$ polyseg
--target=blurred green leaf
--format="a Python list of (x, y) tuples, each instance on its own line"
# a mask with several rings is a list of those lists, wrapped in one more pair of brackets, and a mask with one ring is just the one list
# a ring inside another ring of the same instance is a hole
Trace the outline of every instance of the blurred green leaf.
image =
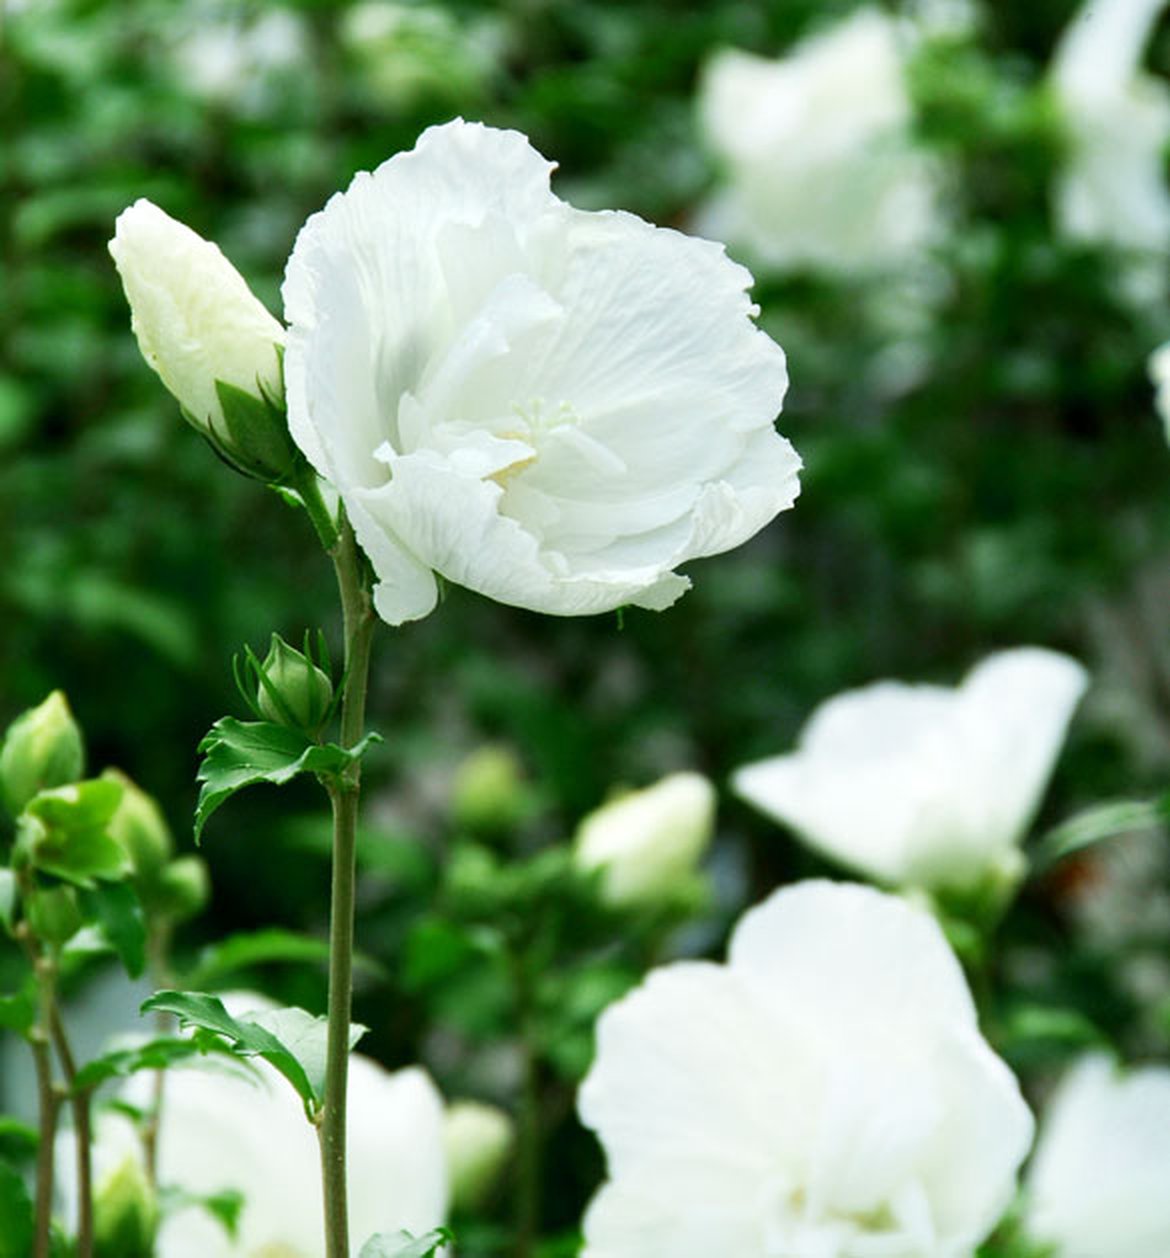
[[(88, 1091), (113, 1078), (127, 1077), (139, 1071), (164, 1069), (174, 1063), (209, 1051), (209, 1045), (192, 1038), (160, 1037), (129, 1048), (111, 1050), (88, 1062), (78, 1071), (73, 1090), (78, 1093)], [(221, 1051), (230, 1052), (225, 1045)]]
[(1123, 801), (1097, 805), (1087, 809), (1044, 834), (1039, 841), (1031, 860), (1031, 873), (1044, 873), (1061, 860), (1101, 843), (1135, 831), (1152, 829), (1162, 825), (1170, 818), (1170, 796), (1154, 801)]
[(0, 1258), (27, 1258), (32, 1251), (34, 1226), (34, 1214), (32, 1201), (22, 1176), (10, 1166), (0, 1162)]
[(147, 933), (143, 909), (136, 893), (128, 883), (107, 883), (81, 892), (81, 907), (87, 919), (93, 922), (102, 936), (122, 962), (130, 978), (139, 978), (145, 970)]

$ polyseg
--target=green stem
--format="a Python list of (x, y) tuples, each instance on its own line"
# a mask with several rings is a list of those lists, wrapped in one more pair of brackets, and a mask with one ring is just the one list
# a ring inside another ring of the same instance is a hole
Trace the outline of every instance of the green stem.
[[(349, 1258), (346, 1161), (347, 1080), (352, 999), (352, 973), (356, 868), (356, 828), (360, 791), (360, 766), (356, 761), (329, 791), (333, 815), (333, 839), (327, 1049), (324, 1103), (318, 1120), (325, 1210), (326, 1258)], [(363, 733), (372, 637), (376, 621), (364, 576), (363, 560), (348, 522), (342, 519), (337, 541), (330, 552), (335, 568), (342, 605), (345, 642), (345, 666), (341, 716), (341, 746), (349, 748), (359, 741)]]
[(299, 496), (323, 548), (336, 558), (335, 553), (341, 544), (340, 533), (323, 499), (318, 478), (310, 465), (302, 459), (299, 460), (291, 478), (291, 486)]
[(76, 1258), (92, 1258), (94, 1249), (91, 1138), (91, 1095), (88, 1090), (76, 1091), (77, 1068), (58, 1003), (53, 993), (49, 1014), (52, 1039), (68, 1087), (73, 1115), (78, 1181), (78, 1227), (76, 1247)]
[(35, 1212), (33, 1258), (50, 1258), (51, 1222), (54, 1170), (54, 1148), (59, 1102), (59, 1097), (53, 1083), (50, 1043), (50, 1032), (54, 982), (52, 962), (39, 954), (30, 936), (26, 936), (29, 948), (34, 958), (33, 963), (39, 998), (37, 1020), (30, 1032), (30, 1043), (33, 1054), (37, 1086), (39, 1122), (38, 1149), (36, 1170)]

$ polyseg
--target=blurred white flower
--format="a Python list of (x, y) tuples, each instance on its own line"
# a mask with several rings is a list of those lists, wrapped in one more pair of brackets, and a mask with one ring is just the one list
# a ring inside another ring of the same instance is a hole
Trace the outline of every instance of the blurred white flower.
[(211, 5), (195, 6), (189, 25), (177, 27), (173, 53), (180, 82), (197, 96), (246, 114), (262, 112), (272, 76), (310, 65), (308, 39), (302, 18), (286, 9), (272, 9), (259, 14), (251, 21), (242, 21), (238, 13)]
[(1162, 421), (1168, 442), (1170, 439), (1170, 342), (1158, 348), (1149, 358), (1148, 367), (1150, 377), (1155, 386), (1155, 407)]
[(905, 32), (893, 17), (869, 7), (801, 43), (777, 62), (737, 50), (722, 50), (707, 65), (700, 88), (700, 122), (712, 149), (726, 170), (727, 186), (703, 212), (696, 225), (701, 233), (740, 246), (762, 265), (781, 270), (808, 268), (847, 273), (895, 268), (919, 254), (940, 233), (939, 173), (934, 159), (914, 144), (912, 107), (905, 80)]
[(981, 1037), (962, 971), (932, 918), (896, 897), (855, 885), (808, 881), (779, 891), (744, 917), (733, 932), (727, 965), (685, 961), (653, 971), (638, 989), (604, 1012), (597, 1026), (597, 1058), (582, 1087), (578, 1109), (605, 1147), (609, 1177), (585, 1215), (585, 1258), (768, 1258), (779, 1255), (825, 1258), (967, 1258), (998, 1220), (1013, 1196), (1016, 1171), (1030, 1144), (1033, 1124), (1013, 1076)]
[(550, 165), (520, 134), (457, 121), (425, 131), (415, 148), (358, 177), (301, 229), (283, 287), (290, 330), (286, 364), (291, 430), (310, 462), (336, 486), (379, 579), (374, 598), (380, 615), (392, 624), (425, 616), (437, 602), (435, 573), (506, 603), (560, 615), (600, 613), (626, 604), (663, 609), (690, 586), (674, 569), (689, 559), (720, 553), (745, 541), (797, 497), (799, 459), (773, 426), (787, 383), (784, 354), (752, 321), (748, 274), (713, 244), (655, 227), (625, 212), (579, 212), (550, 193)]
[(1055, 187), (1055, 210), (1059, 229), (1071, 239), (1163, 253), (1170, 247), (1170, 197), (1165, 182), (1164, 157), (1170, 138), (1170, 87), (1141, 68), (1142, 53), (1164, 0), (1088, 0), (1065, 32), (1054, 55), (1050, 78), (1066, 135), (1067, 159)]
[(1080, 664), (1063, 655), (1039, 648), (1021, 648), (995, 654), (976, 666), (957, 689), (885, 680), (832, 698), (817, 709), (802, 730), (797, 751), (742, 767), (732, 777), (735, 792), (770, 816), (793, 827), (811, 846), (883, 882), (933, 889), (976, 890), (985, 879), (1011, 878), (1023, 861), (1017, 849), (1035, 813), (1087, 678)]
[(684, 889), (694, 879), (695, 871), (714, 834), (715, 791), (708, 779), (694, 772), (680, 772), (668, 776), (649, 788), (625, 794), (589, 814), (579, 826), (574, 843), (574, 863), (583, 870), (601, 869), (601, 892), (606, 901), (617, 906), (661, 902)]
[(292, 454), (283, 419), (273, 416), (271, 430), (238, 432), (238, 424), (227, 420), (216, 383), (220, 381), (257, 399), (281, 400), (283, 390), (280, 351), (286, 336), (283, 328), (251, 291), (244, 279), (217, 247), (143, 198), (119, 214), (109, 246), (131, 308), (132, 324), (142, 355), (180, 404), (188, 420), (207, 435), (227, 457), (253, 465), (248, 470), (275, 476), (286, 469)]
[(1165, 1258), (1170, 1252), (1170, 1067), (1152, 1066), (1121, 1073), (1108, 1058), (1095, 1055), (1082, 1060), (1063, 1081), (1042, 1119), (1037, 1149), (1027, 1177), (1025, 1225), (1031, 1238), (1055, 1246), (1053, 1258)]
[[(319, 1258), (324, 1252), (318, 1141), (291, 1086), (266, 1063), (254, 1058), (258, 1079), (209, 1067), (172, 1069), (167, 1072), (158, 1145), (158, 1182), (202, 1197), (235, 1188), (245, 1197), (237, 1242), (230, 1241), (222, 1226), (200, 1207), (185, 1207), (166, 1217), (159, 1234), (157, 1258), (255, 1258), (273, 1250), (292, 1258)], [(348, 1099), (349, 1207), (352, 1241), (359, 1245), (375, 1232), (405, 1229), (420, 1233), (443, 1222), (448, 1194), (442, 1100), (428, 1075), (417, 1066), (389, 1073), (368, 1058), (356, 1053), (351, 1056)], [(95, 1190), (100, 1194), (103, 1180), (117, 1173), (129, 1155), (142, 1156), (134, 1126), (118, 1113), (104, 1110), (99, 1117), (95, 1147)], [(76, 1192), (71, 1135), (58, 1144), (57, 1175), (69, 1218), (75, 1212)], [(221, 998), (235, 1017), (272, 1006), (260, 996), (237, 994)], [(139, 1106), (149, 1105), (151, 1080), (138, 1074), (122, 1097)]]
[(497, 1106), (471, 1100), (454, 1101), (447, 1107), (445, 1119), (445, 1146), (454, 1208), (468, 1210), (477, 1208), (497, 1180), (510, 1153), (515, 1139), (515, 1126), (510, 1116)]

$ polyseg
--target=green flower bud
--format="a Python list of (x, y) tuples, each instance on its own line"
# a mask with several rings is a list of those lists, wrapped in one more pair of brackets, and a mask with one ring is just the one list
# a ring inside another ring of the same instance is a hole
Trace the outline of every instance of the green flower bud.
[(162, 871), (156, 890), (154, 905), (156, 911), (176, 923), (187, 920), (199, 914), (209, 902), (211, 890), (210, 879), (206, 864), (199, 856), (183, 856), (169, 863)]
[(94, 1202), (94, 1258), (152, 1258), (158, 1219), (157, 1204), (143, 1167), (137, 1158), (128, 1156), (98, 1184)]
[(174, 842), (166, 821), (157, 803), (120, 770), (108, 767), (102, 774), (102, 779), (118, 783), (123, 789), (121, 801), (107, 828), (107, 832), (124, 847), (133, 866), (135, 881), (141, 894), (149, 899), (163, 869), (174, 852)]
[(74, 888), (66, 886), (39, 888), (28, 899), (25, 906), (29, 925), (36, 937), (51, 945), (62, 945), (74, 936), (82, 926), (83, 920)]
[(460, 827), (476, 832), (504, 832), (522, 819), (527, 809), (528, 800), (520, 762), (509, 747), (488, 744), (478, 749), (466, 758), (457, 770), (452, 787), (452, 809), (455, 822)]
[(32, 798), (43, 790), (75, 782), (81, 778), (84, 766), (84, 752), (81, 732), (61, 691), (54, 691), (40, 705), (25, 712), (10, 725), (0, 746), (0, 798), (13, 816), (18, 815)]
[(260, 667), (261, 674), (257, 694), (257, 705), (261, 714), (268, 720), (315, 735), (327, 718), (333, 698), (333, 687), (329, 676), (306, 655), (287, 644), (277, 634), (273, 634), (269, 652)]
[(473, 1211), (481, 1206), (498, 1179), (514, 1143), (514, 1124), (509, 1115), (497, 1107), (479, 1102), (465, 1100), (452, 1103), (446, 1108), (444, 1134), (453, 1205), (456, 1210)]

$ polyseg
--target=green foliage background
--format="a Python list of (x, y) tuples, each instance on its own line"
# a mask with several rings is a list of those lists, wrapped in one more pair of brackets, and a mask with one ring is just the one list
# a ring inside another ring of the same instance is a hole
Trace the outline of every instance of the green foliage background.
[[(1071, 3), (985, 5), (979, 37), (936, 44), (914, 67), (923, 137), (957, 164), (956, 227), (937, 257), (938, 297), (925, 318), (897, 280), (871, 287), (806, 277), (758, 285), (762, 322), (789, 353), (792, 388), (780, 423), (807, 463), (800, 503), (743, 550), (694, 566), (695, 589), (672, 611), (564, 622), (503, 608), (454, 588), (430, 619), (378, 637), (370, 721), (387, 739), (369, 758), (359, 941), (386, 972), (359, 991), (357, 1017), (373, 1029), (365, 1047), (392, 1065), (413, 1059), (458, 999), (437, 996), (408, 964), (457, 829), (445, 799), (456, 764), (484, 740), (510, 743), (529, 770), (531, 803), (512, 843), (525, 852), (563, 835), (617, 783), (642, 784), (675, 767), (697, 767), (721, 783), (740, 762), (788, 747), (811, 706), (836, 691), (886, 675), (952, 681), (990, 649), (1029, 642), (1065, 649), (1089, 666), (1096, 682), (1044, 807), (1051, 822), (1101, 798), (1154, 792), (1165, 784), (1170, 744), (1170, 463), (1144, 370), (1147, 354), (1170, 335), (1170, 294), (1137, 309), (1117, 297), (1118, 257), (1057, 239), (1048, 202), (1062, 142), (1043, 88), (1044, 70)], [(561, 166), (555, 187), (581, 207), (617, 206), (680, 227), (717, 177), (697, 132), (693, 97), (703, 60), (724, 44), (777, 55), (813, 25), (855, 6), (819, 0), (710, 3), (542, 0), (402, 7), (398, 39), (371, 63), (345, 42), (346, 3), (176, 3), (172, 0), (34, 0), (0, 10), (0, 722), (63, 687), (89, 737), (94, 768), (116, 762), (159, 797), (183, 842), (191, 832), (196, 741), (222, 712), (239, 710), (228, 661), (239, 645), (324, 624), (336, 641), (333, 582), (303, 517), (217, 464), (140, 359), (106, 243), (119, 210), (144, 195), (219, 244), (276, 312), (281, 270), (299, 224), (334, 191), (455, 113), (522, 130)], [(1126, 957), (1165, 956), (1165, 941), (1121, 940), (1105, 953), (1073, 932), (1068, 904), (1087, 862), (1032, 887), (1009, 928), (1019, 958), (1042, 958), (1001, 1016), (1033, 1018), (1018, 1042), (1021, 1059), (1056, 1063), (1094, 1030), (1121, 1045), (1164, 1054), (1170, 1017), (1144, 1009), (1117, 979)], [(327, 832), (315, 795), (290, 791), (234, 800), (208, 827), (203, 846), (215, 879), (213, 907), (182, 945), (270, 923), (321, 931)], [(308, 52), (295, 68), (255, 79), (238, 100), (197, 94), (177, 57), (188, 32), (221, 19), (247, 24), (281, 9), (304, 21)], [(725, 796), (721, 810), (718, 900), (688, 947), (718, 947), (722, 923), (781, 880), (822, 868), (780, 832)], [(597, 1168), (596, 1154), (567, 1118), (577, 1054), (566, 1068), (555, 1142), (567, 1171), (550, 1200), (549, 1224), (570, 1227)], [(323, 1007), (323, 972), (277, 970), (255, 976), (315, 1010)], [(574, 996), (587, 1013), (621, 989), (635, 970), (617, 965)], [(441, 1053), (431, 1064), (446, 1086), (477, 1082)], [(1162, 31), (1149, 54), (1152, 68), (1170, 72), (1170, 42)], [(481, 1010), (484, 1035), (508, 1030), (504, 1006)]]

